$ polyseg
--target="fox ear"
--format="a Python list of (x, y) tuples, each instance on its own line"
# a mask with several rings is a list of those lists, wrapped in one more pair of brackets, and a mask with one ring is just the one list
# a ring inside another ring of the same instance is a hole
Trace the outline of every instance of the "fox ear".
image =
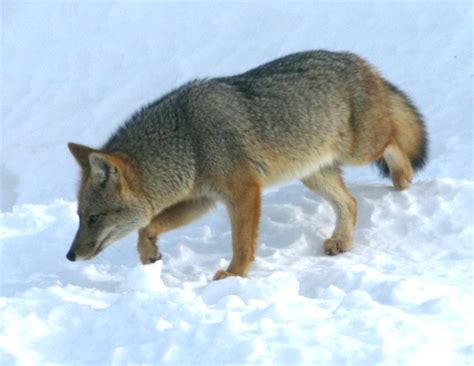
[(89, 155), (95, 151), (97, 150), (95, 150), (86, 146), (70, 142), (69, 144), (68, 142), (68, 147), (70, 151), (74, 157), (81, 167), (83, 169), (89, 166)]
[(90, 153), (88, 161), (90, 165), (91, 171), (91, 175), (100, 181), (101, 186), (104, 187), (110, 182), (117, 182), (119, 177), (119, 171), (117, 166), (113, 158), (104, 154), (98, 152)]

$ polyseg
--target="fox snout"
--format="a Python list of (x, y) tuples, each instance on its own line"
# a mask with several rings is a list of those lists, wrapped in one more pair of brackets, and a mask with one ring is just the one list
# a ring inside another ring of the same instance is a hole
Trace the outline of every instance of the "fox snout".
[(71, 261), (75, 261), (76, 257), (76, 255), (73, 250), (69, 250), (67, 254), (66, 253), (66, 258)]
[(84, 260), (90, 259), (96, 256), (102, 250), (106, 243), (106, 240), (99, 241), (101, 237), (100, 233), (95, 232), (90, 230), (85, 223), (81, 219), (79, 227), (73, 240), (69, 250), (66, 255), (66, 258), (71, 261), (75, 261)]
[(77, 242), (79, 241), (74, 240), (69, 250), (66, 255), (66, 258), (70, 261), (86, 260), (94, 257), (100, 252), (100, 248), (96, 248), (96, 246), (91, 243)]
[(66, 258), (71, 261), (84, 260), (90, 259), (96, 256), (101, 250), (101, 248), (96, 248), (91, 246), (91, 249), (83, 250), (81, 248), (77, 249), (73, 245), (66, 255)]
[(71, 261), (75, 261), (92, 259), (100, 253), (105, 247), (106, 243), (95, 244), (95, 242), (78, 242), (74, 241), (66, 255), (66, 258)]

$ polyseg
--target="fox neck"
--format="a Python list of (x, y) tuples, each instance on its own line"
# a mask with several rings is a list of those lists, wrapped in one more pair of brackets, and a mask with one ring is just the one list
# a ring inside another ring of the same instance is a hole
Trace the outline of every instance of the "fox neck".
[(139, 172), (138, 180), (140, 184), (144, 197), (152, 208), (152, 215), (154, 216), (165, 208), (170, 206), (188, 197), (191, 193), (195, 184), (194, 173), (194, 169), (182, 169), (184, 168), (173, 164), (164, 164), (161, 161), (151, 165), (143, 162), (137, 164)]

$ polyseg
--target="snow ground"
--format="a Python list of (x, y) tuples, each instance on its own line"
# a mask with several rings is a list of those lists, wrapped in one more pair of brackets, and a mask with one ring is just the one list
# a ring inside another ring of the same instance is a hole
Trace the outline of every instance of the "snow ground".
[[(1, 264), (0, 323), (0, 356), (2, 365), (85, 364), (213, 364), (246, 363), (258, 364), (453, 365), (473, 364), (474, 325), (473, 274), (473, 194), (474, 190), (472, 96), (472, 3), (361, 3), (287, 4), (57, 3), (2, 3), (2, 86), (1, 146), (0, 255)], [(271, 189), (264, 197), (260, 248), (248, 279), (232, 278), (217, 282), (209, 281), (215, 271), (226, 266), (231, 256), (229, 224), (223, 206), (189, 227), (167, 234), (161, 240), (163, 263), (145, 267), (138, 265), (134, 235), (120, 241), (91, 262), (69, 263), (64, 257), (77, 227), (75, 193), (78, 171), (65, 146), (69, 140), (97, 146), (138, 106), (193, 78), (237, 73), (289, 52), (319, 48), (352, 50), (364, 56), (412, 98), (424, 114), (432, 141), (430, 163), (410, 189), (397, 193), (370, 168), (346, 170), (350, 189), (358, 200), (359, 218), (353, 251), (334, 257), (324, 256), (321, 243), (331, 232), (335, 218), (329, 205), (297, 183)]]
[(164, 267), (160, 282), (161, 264), (145, 267), (137, 265), (137, 255), (127, 239), (92, 262), (70, 263), (64, 260), (65, 246), (54, 244), (73, 236), (77, 223), (74, 203), (59, 200), (50, 205), (23, 205), (1, 217), (3, 266), (2, 331), (0, 343), (4, 349), (6, 363), (32, 364), (57, 363), (117, 364), (128, 363), (226, 364), (230, 363), (349, 364), (430, 364), (463, 365), (471, 361), (474, 338), (468, 327), (473, 325), (472, 268), (472, 182), (446, 180), (419, 183), (401, 194), (384, 186), (357, 186), (352, 189), (359, 202), (360, 220), (354, 250), (338, 257), (325, 256), (320, 245), (335, 221), (330, 206), (311, 193), (296, 185), (268, 194), (265, 199), (259, 255), (248, 279), (235, 278), (208, 283), (212, 274), (226, 264), (230, 256), (230, 229), (223, 206), (198, 223), (163, 237)]

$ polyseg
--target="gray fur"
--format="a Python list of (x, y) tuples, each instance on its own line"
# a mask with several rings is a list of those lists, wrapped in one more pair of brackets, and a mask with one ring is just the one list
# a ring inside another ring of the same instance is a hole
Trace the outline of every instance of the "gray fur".
[[(97, 252), (127, 231), (140, 228), (138, 247), (142, 263), (152, 263), (158, 259), (157, 235), (189, 223), (214, 206), (216, 200), (225, 201), (232, 221), (234, 256), (227, 271), (219, 271), (214, 278), (220, 279), (230, 275), (245, 276), (254, 257), (258, 233), (261, 193), (263, 188), (280, 181), (299, 179), (310, 189), (326, 198), (333, 206), (337, 214), (336, 227), (331, 238), (325, 241), (324, 248), (329, 255), (350, 250), (356, 219), (356, 202), (343, 183), (339, 166), (345, 164), (364, 164), (378, 160), (382, 170), (389, 171), (396, 189), (408, 188), (413, 176), (413, 167), (420, 168), (424, 164), (427, 143), (426, 132), (421, 116), (406, 95), (382, 78), (372, 66), (354, 54), (323, 51), (307, 51), (286, 56), (236, 76), (192, 81), (139, 110), (98, 150), (70, 143), (71, 151), (83, 169), (80, 197), (81, 226), (67, 258), (91, 258), (94, 254), (82, 243), (94, 243)], [(99, 212), (100, 216), (96, 231), (91, 233), (84, 222)], [(99, 179), (89, 178), (91, 170)]]
[(358, 81), (361, 77), (355, 61), (360, 59), (352, 54), (321, 51), (299, 53), (284, 57), (237, 76), (193, 81), (177, 89), (142, 109), (121, 127), (104, 146), (102, 150), (106, 152), (124, 151), (138, 166), (142, 174), (149, 195), (159, 200), (161, 195), (175, 192), (178, 187), (183, 190), (191, 189), (195, 181), (211, 171), (228, 172), (243, 159), (248, 160), (262, 176), (266, 174), (268, 162), (266, 157), (259, 155), (259, 147), (265, 145), (292, 160), (297, 161), (310, 154), (309, 150), (323, 150), (335, 140), (342, 142), (336, 147), (341, 164), (346, 160), (351, 161), (348, 141), (364, 127), (358, 125), (358, 109), (353, 107), (364, 104), (366, 93)]

